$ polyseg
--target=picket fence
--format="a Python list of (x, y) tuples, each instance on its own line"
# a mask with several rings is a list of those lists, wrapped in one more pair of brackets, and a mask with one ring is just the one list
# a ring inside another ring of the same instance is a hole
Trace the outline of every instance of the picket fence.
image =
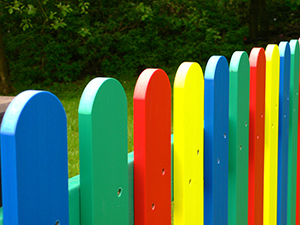
[(110, 78), (95, 78), (86, 87), (82, 95), (78, 111), (79, 115), (80, 175), (68, 179), (67, 138), (66, 114), (61, 103), (53, 94), (43, 91), (26, 91), (16, 96), (7, 109), (1, 125), (1, 166), (3, 207), (0, 212), (0, 224), (11, 225), (45, 224), (56, 225), (142, 224), (147, 225), (159, 224), (164, 225), (171, 224), (171, 201), (174, 205), (174, 224), (186, 224), (224, 225), (229, 224), (245, 225), (299, 224), (300, 157), (299, 128), (299, 39), (267, 46), (266, 51), (262, 48), (253, 48), (249, 57), (246, 52), (238, 51), (233, 54), (229, 64), (224, 56), (212, 56), (207, 63), (204, 76), (198, 63), (184, 62), (179, 66), (174, 82), (173, 111), (173, 132), (171, 136), (171, 86), (167, 75), (162, 69), (147, 69), (142, 72), (136, 84), (134, 95), (134, 152), (127, 154), (127, 102), (124, 90), (117, 80)]

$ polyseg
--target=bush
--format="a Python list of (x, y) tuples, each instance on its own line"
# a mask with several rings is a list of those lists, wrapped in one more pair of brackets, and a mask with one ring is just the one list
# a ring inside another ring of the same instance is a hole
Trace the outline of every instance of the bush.
[[(33, 2), (28, 0), (11, 2), (11, 0), (0, 0), (1, 5), (0, 12), (0, 21), (3, 27), (5, 48), (13, 81), (29, 84), (33, 83), (73, 81), (87, 75), (96, 76), (111, 76), (115, 77), (128, 76), (137, 76), (144, 69), (148, 67), (159, 67), (164, 69), (168, 72), (174, 72), (182, 61), (196, 61), (204, 64), (212, 54), (222, 54), (229, 59), (235, 50), (242, 50), (247, 49), (243, 41), (248, 35), (248, 15), (249, 0), (209, 0), (192, 1), (188, 0), (169, 0), (157, 1), (153, 0), (135, 1), (116, 0), (104, 1), (91, 0), (87, 2), (81, 0), (63, 1), (38, 0)], [(286, 28), (279, 29), (289, 19), (283, 19), (296, 12), (286, 1), (273, 0), (268, 3), (275, 13), (280, 11), (280, 7), (286, 7), (288, 13), (276, 14), (277, 22), (270, 22), (270, 28), (286, 32)], [(291, 23), (295, 27), (298, 23), (292, 22), (299, 20), (299, 15), (294, 14), (294, 19)]]

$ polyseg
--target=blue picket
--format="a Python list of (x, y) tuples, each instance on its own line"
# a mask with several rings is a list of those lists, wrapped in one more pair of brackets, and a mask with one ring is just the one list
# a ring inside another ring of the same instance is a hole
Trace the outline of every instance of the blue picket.
[(204, 84), (205, 88), (204, 101), (204, 181), (204, 223), (207, 225), (215, 225), (219, 224), (226, 225), (228, 224), (228, 175), (228, 142), (229, 90), (229, 72), (228, 63), (225, 57), (221, 56), (212, 56), (208, 61), (205, 72), (205, 80)]
[(277, 225), (285, 225), (287, 221), (287, 184), (288, 162), (288, 152), (289, 130), (289, 99), (290, 77), (290, 47), (288, 42), (280, 42), (279, 46), (280, 58), (280, 70), (279, 105), (279, 120), (278, 143), (278, 190), (277, 194), (278, 198), (277, 211)]
[(1, 160), (3, 192), (3, 223), (7, 225), (42, 224), (69, 224), (68, 197), (68, 172), (67, 149), (67, 136), (66, 115), (62, 105), (58, 99), (51, 93), (42, 91), (25, 91), (17, 96), (9, 106), (4, 116), (1, 128)]

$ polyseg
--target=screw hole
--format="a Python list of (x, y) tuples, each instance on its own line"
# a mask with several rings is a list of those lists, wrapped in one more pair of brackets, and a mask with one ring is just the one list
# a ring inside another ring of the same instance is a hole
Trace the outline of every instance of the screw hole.
[(217, 158), (217, 164), (220, 164), (220, 158)]
[(162, 171), (162, 175), (165, 175), (165, 169), (163, 167)]
[(224, 138), (228, 137), (227, 136), (226, 133), (223, 134)]
[(197, 150), (197, 155), (199, 155), (199, 150)]
[(60, 225), (60, 221), (58, 219), (55, 223), (55, 225)]
[(189, 179), (189, 185), (191, 185), (191, 179)]
[(245, 127), (247, 127), (247, 121), (245, 121)]
[(240, 144), (239, 149), (242, 150), (242, 145), (241, 146)]
[(152, 204), (152, 210), (156, 209), (155, 208), (155, 204), (153, 202)]
[(120, 187), (117, 192), (118, 197), (121, 197), (122, 193), (122, 188)]
[(263, 112), (261, 115), (261, 118), (263, 118)]

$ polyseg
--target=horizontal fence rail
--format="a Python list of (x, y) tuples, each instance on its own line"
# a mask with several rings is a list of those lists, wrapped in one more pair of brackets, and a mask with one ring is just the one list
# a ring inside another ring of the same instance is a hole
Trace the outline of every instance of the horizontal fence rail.
[(200, 65), (195, 62), (185, 62), (180, 65), (175, 76), (173, 95), (173, 122), (172, 117), (172, 90), (167, 74), (161, 69), (147, 69), (142, 72), (136, 84), (134, 94), (134, 152), (128, 153), (127, 134), (127, 101), (124, 89), (118, 81), (112, 78), (96, 78), (90, 81), (83, 92), (78, 109), (79, 125), (80, 175), (68, 179), (67, 140), (66, 114), (60, 101), (51, 93), (44, 91), (25, 91), (16, 96), (7, 109), (0, 128), (1, 146), (1, 195), (3, 205), (0, 209), (0, 224), (9, 225), (47, 224), (52, 225), (98, 225), (111, 224), (134, 225), (171, 224), (184, 225), (202, 224), (207, 225), (245, 224), (254, 225), (299, 224), (300, 167), (299, 72), (299, 40), (294, 39), (289, 42), (283, 41), (278, 45), (268, 45), (266, 49), (254, 47), (249, 55), (242, 51), (234, 52), (229, 63), (224, 56), (212, 56), (207, 63), (204, 74)]

